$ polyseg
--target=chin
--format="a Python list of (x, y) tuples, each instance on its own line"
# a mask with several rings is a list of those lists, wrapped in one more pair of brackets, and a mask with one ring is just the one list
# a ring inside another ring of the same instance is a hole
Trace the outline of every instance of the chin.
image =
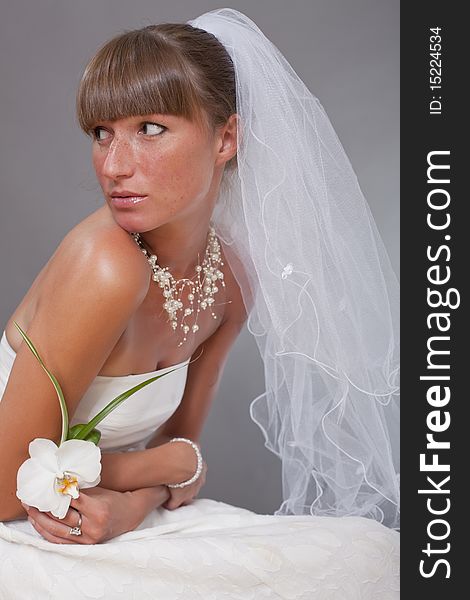
[(140, 227), (145, 226), (146, 218), (141, 214), (136, 214), (135, 212), (128, 210), (120, 210), (114, 208), (108, 204), (108, 208), (111, 214), (113, 219), (119, 226), (127, 231), (132, 232), (140, 231), (139, 230)]
[(126, 231), (130, 233), (139, 231), (141, 219), (130, 218), (129, 216), (124, 215), (111, 211), (113, 219), (117, 225)]

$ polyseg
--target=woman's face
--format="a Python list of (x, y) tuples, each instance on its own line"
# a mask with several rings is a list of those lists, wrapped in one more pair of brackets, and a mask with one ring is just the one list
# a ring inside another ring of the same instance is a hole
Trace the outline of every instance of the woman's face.
[[(207, 213), (211, 214), (224, 164), (233, 154), (224, 149), (224, 135), (213, 136), (185, 118), (179, 116), (154, 114), (144, 116), (122, 118), (116, 121), (104, 121), (97, 124), (93, 132), (94, 137), (92, 155), (93, 164), (107, 203), (116, 222), (128, 231), (148, 231), (175, 219), (192, 219)], [(115, 198), (117, 196), (145, 196), (141, 199), (123, 201)]]

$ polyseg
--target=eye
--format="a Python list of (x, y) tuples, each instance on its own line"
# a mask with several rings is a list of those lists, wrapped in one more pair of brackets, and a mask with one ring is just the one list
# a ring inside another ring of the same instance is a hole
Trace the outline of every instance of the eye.
[[(148, 126), (151, 128), (153, 128), (154, 134), (150, 134), (151, 136), (158, 135), (163, 132), (166, 128), (163, 126), (156, 123), (150, 122), (145, 122), (144, 124), (143, 122), (143, 127), (147, 127)], [(158, 132), (158, 130), (155, 135), (155, 128), (156, 128), (162, 131)]]
[[(148, 127), (153, 128), (153, 133), (144, 135), (150, 135), (150, 137), (154, 137), (164, 132), (167, 128), (164, 126), (151, 122), (145, 122), (142, 124), (142, 128)], [(94, 139), (98, 141), (104, 141), (105, 138), (100, 138), (100, 133), (102, 130), (105, 131), (103, 127), (99, 126), (91, 129), (91, 133)], [(160, 130), (155, 132), (155, 129)]]
[(95, 127), (96, 128), (91, 129), (91, 133), (94, 139), (95, 139), (98, 141), (103, 141), (102, 138), (99, 137), (99, 132), (104, 129), (103, 128), (99, 126)]

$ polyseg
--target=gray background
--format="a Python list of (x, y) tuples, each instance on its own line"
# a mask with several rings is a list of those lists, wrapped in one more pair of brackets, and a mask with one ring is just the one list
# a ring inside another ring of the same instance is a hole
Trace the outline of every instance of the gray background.
[[(0, 164), (1, 187), (0, 260), (0, 323), (2, 327), (67, 232), (103, 202), (91, 162), (90, 142), (79, 129), (75, 117), (75, 92), (84, 66), (101, 44), (122, 30), (141, 27), (154, 22), (184, 22), (212, 9), (229, 6), (246, 13), (277, 46), (325, 108), (352, 163), (390, 255), (395, 271), (399, 271), (399, 0), (320, 0), (309, 2), (274, 0), (240, 1), (178, 0), (169, 3), (157, 0), (45, 0), (3, 2), (0, 27), (0, 107), (1, 111)], [(200, 442), (209, 468), (207, 481), (199, 496), (213, 498), (262, 513), (272, 513), (282, 502), (279, 459), (264, 447), (264, 436), (249, 414), (249, 402), (264, 390), (262, 363), (254, 340), (245, 327), (233, 348), (218, 392)]]

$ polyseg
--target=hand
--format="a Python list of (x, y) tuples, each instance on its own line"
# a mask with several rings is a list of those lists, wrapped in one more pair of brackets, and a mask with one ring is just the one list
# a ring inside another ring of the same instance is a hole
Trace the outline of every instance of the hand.
[[(33, 507), (28, 507), (22, 503), (34, 528), (48, 541), (60, 544), (95, 544), (106, 541), (123, 533), (134, 530), (143, 519), (145, 515), (140, 519), (134, 504), (131, 492), (119, 492), (97, 486), (80, 490), (79, 498), (71, 500), (70, 506), (64, 518), (60, 520), (49, 512), (42, 512)], [(79, 519), (78, 510), (82, 516), (81, 536), (70, 535), (70, 528), (77, 526)]]
[(207, 465), (203, 458), (201, 475), (199, 477), (193, 484), (180, 488), (166, 488), (170, 491), (170, 496), (166, 502), (162, 506), (167, 509), (172, 510), (184, 505), (188, 505), (195, 498), (206, 481)]

